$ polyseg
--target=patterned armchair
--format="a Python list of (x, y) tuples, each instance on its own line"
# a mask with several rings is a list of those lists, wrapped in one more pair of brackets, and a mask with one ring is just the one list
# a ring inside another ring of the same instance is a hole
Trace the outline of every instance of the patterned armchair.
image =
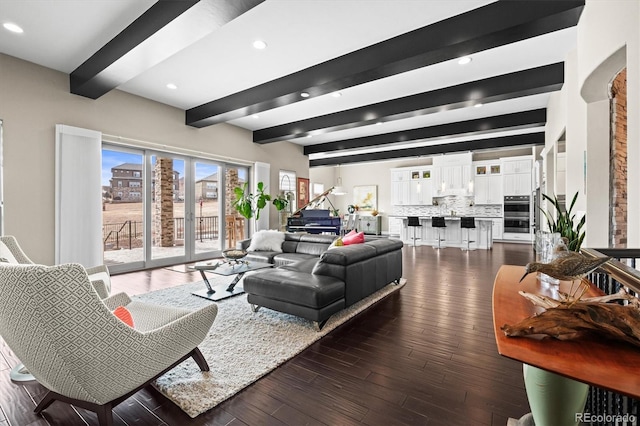
[[(0, 266), (2, 263), (35, 264), (21, 248), (15, 237), (10, 236), (0, 236)], [(100, 265), (86, 269), (93, 286), (101, 298), (105, 298), (109, 296), (111, 288), (110, 274), (106, 265)]]
[[(95, 292), (83, 267), (78, 264), (68, 264), (48, 267), (28, 264), (0, 266), (0, 333), (9, 346), (38, 381), (49, 390), (34, 411), (38, 414), (56, 400), (69, 403), (96, 412), (101, 425), (113, 425), (112, 408), (155, 379), (191, 356), (202, 371), (209, 371), (209, 366), (197, 347), (206, 336), (217, 314), (217, 305), (213, 304), (196, 311), (153, 305), (131, 300), (126, 294), (120, 293), (103, 300)], [(135, 328), (129, 327), (111, 312), (119, 306), (124, 306), (131, 314)]]
[[(6, 264), (35, 264), (26, 254), (22, 249), (14, 236), (9, 235), (7, 236), (0, 236), (0, 266)], [(100, 265), (86, 269), (93, 286), (100, 297), (104, 299), (109, 296), (111, 285), (110, 274), (106, 265)], [(36, 379), (27, 371), (23, 364), (18, 364), (11, 370), (10, 374), (11, 380), (18, 382), (31, 381)]]

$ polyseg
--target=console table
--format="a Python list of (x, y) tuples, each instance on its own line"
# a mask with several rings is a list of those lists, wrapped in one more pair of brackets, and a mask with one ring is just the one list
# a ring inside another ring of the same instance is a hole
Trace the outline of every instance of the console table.
[[(560, 282), (559, 286), (539, 282), (535, 274), (528, 275), (522, 282), (518, 283), (524, 272), (524, 266), (503, 265), (498, 272), (494, 282), (493, 295), (493, 313), (494, 329), (498, 352), (502, 355), (538, 368), (561, 378), (567, 378), (590, 385), (614, 391), (635, 398), (640, 398), (640, 375), (637, 370), (640, 365), (640, 349), (627, 344), (602, 339), (594, 340), (581, 339), (562, 341), (550, 338), (506, 337), (500, 328), (505, 324), (514, 324), (527, 317), (542, 312), (543, 308), (535, 307), (517, 292), (522, 291), (556, 297), (558, 291), (569, 292), (570, 282)], [(584, 297), (589, 297), (601, 295), (598, 289), (593, 286)], [(533, 405), (532, 397), (527, 390), (530, 404)], [(535, 416), (534, 406), (532, 410)]]

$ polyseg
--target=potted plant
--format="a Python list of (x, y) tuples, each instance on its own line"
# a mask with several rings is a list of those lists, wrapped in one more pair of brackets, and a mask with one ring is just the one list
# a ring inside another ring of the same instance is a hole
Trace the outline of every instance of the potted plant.
[(280, 212), (287, 208), (290, 202), (289, 197), (290, 197), (289, 193), (285, 194), (281, 190), (280, 194), (273, 198), (272, 203), (276, 208), (276, 210)]
[(238, 187), (234, 188), (234, 191), (236, 198), (233, 204), (239, 214), (248, 219), (255, 217), (257, 221), (260, 216), (260, 210), (266, 207), (267, 202), (271, 200), (271, 196), (265, 193), (265, 188), (263, 182), (258, 182), (257, 187), (257, 194), (250, 193), (248, 190), (248, 184), (246, 181), (242, 187)]
[(280, 231), (286, 230), (287, 219), (288, 213), (287, 207), (288, 207), (293, 194), (291, 192), (287, 192), (281, 191), (279, 195), (275, 196), (272, 201), (272, 203), (276, 208), (279, 214)]
[(568, 241), (567, 248), (571, 251), (579, 251), (585, 236), (585, 231), (581, 229), (585, 226), (586, 215), (581, 218), (577, 223), (574, 223), (576, 216), (572, 211), (578, 196), (577, 191), (570, 204), (569, 208), (564, 212), (556, 196), (552, 198), (546, 194), (542, 194), (544, 198), (550, 202), (554, 206), (555, 214), (541, 209), (547, 221), (550, 232), (555, 233), (559, 233), (561, 237), (566, 237)]

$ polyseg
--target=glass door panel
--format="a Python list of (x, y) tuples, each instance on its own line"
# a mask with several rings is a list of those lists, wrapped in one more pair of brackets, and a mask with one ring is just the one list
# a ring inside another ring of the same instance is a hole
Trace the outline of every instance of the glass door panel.
[(226, 248), (235, 248), (237, 242), (246, 238), (249, 224), (246, 219), (239, 214), (234, 206), (235, 197), (234, 188), (243, 186), (245, 182), (248, 182), (248, 168), (239, 166), (227, 165), (225, 168), (225, 188), (224, 193), (225, 225), (225, 238), (222, 245)]
[(221, 182), (220, 175), (221, 167), (217, 164), (200, 161), (196, 161), (194, 174), (195, 178), (195, 193), (193, 210), (195, 219), (193, 222), (194, 228), (194, 254), (199, 257), (206, 253), (213, 253), (221, 250), (220, 235), (221, 226), (220, 219), (220, 211), (221, 205), (220, 194), (225, 192), (220, 189)]
[(150, 231), (151, 241), (151, 259), (153, 260), (185, 256), (185, 210), (184, 193), (185, 171), (185, 159), (177, 158), (160, 154), (151, 156), (151, 227)]
[(144, 261), (143, 239), (144, 225), (144, 192), (143, 153), (131, 150), (103, 148), (102, 155), (103, 242), (104, 250), (104, 263), (108, 265), (120, 265)]

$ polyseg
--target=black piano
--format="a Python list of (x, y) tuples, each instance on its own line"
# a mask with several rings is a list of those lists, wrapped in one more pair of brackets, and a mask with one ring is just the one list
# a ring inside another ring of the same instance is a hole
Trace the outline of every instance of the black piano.
[(292, 232), (305, 232), (313, 234), (327, 233), (330, 232), (339, 235), (341, 226), (341, 217), (330, 217), (330, 210), (326, 209), (311, 209), (307, 210), (301, 210), (297, 213), (300, 215), (287, 218), (287, 231)]

